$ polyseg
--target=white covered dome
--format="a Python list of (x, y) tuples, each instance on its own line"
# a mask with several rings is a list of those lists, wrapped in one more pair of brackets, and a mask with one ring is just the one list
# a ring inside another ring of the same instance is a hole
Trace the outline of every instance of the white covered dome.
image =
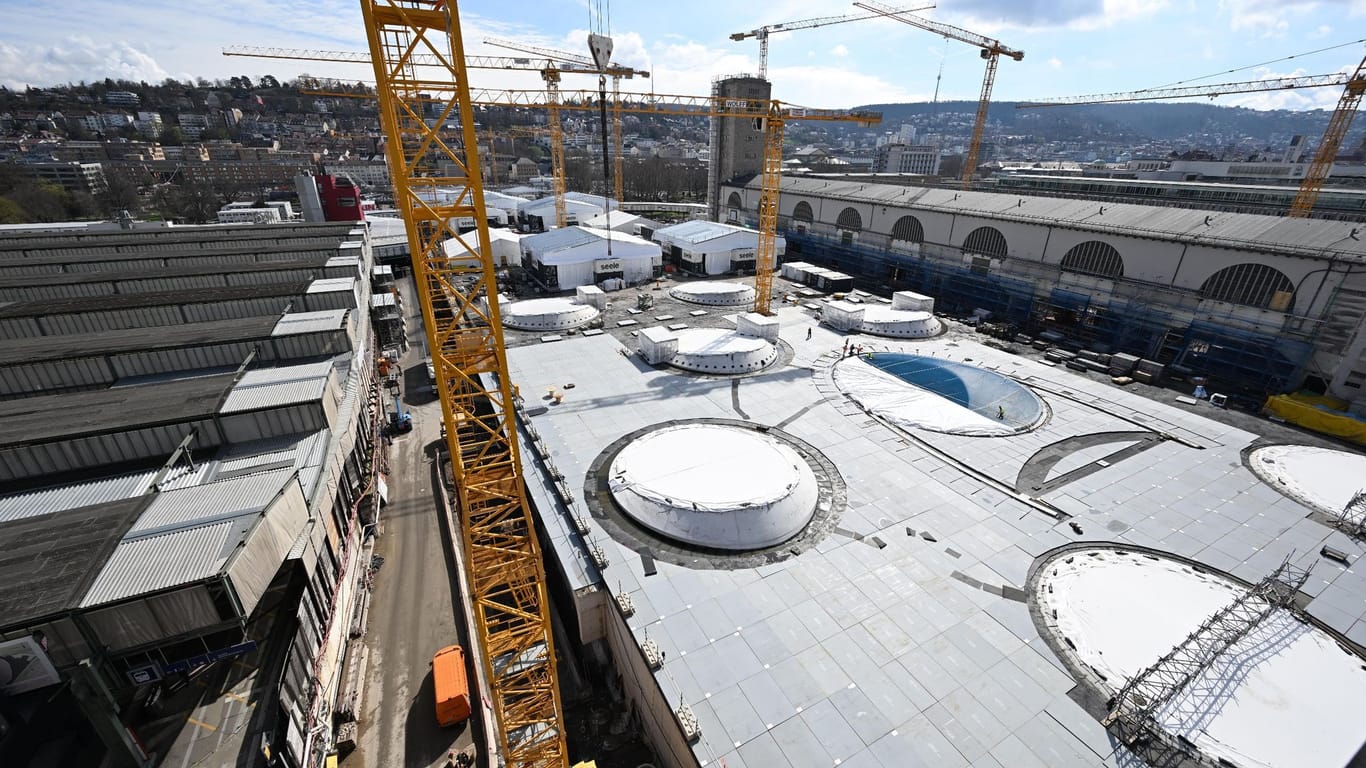
[(705, 305), (720, 306), (746, 305), (754, 303), (756, 292), (752, 286), (740, 283), (707, 281), (688, 283), (676, 286), (669, 291), (671, 296), (683, 301)]
[(609, 470), (611, 494), (619, 507), (634, 521), (660, 534), (682, 542), (716, 549), (749, 550), (780, 544), (798, 534), (814, 516), (820, 487), (809, 465), (797, 451), (775, 437), (744, 427), (714, 424), (686, 424), (655, 430), (629, 443), (613, 460)]
[(599, 316), (599, 310), (587, 304), (580, 304), (569, 298), (545, 298), (519, 301), (501, 306), (502, 321), (505, 326), (516, 329), (538, 331), (555, 331), (573, 329), (587, 324)]
[(942, 322), (930, 312), (917, 310), (901, 310), (879, 305), (868, 305), (864, 312), (860, 330), (875, 335), (900, 338), (923, 338), (938, 335), (942, 329)]
[(777, 347), (764, 339), (740, 334), (736, 332), (722, 329), (702, 328), (677, 331), (677, 351), (669, 362), (677, 368), (704, 373), (727, 374), (746, 373), (761, 370), (775, 360), (778, 354)]

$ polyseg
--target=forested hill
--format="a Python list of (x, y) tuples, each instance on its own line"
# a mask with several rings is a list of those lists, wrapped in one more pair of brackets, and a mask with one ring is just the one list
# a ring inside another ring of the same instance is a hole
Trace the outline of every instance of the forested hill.
[[(999, 102), (990, 105), (988, 119), (994, 130), (1009, 133), (1030, 134), (1044, 140), (1065, 140), (1083, 138), (1139, 138), (1159, 140), (1175, 140), (1199, 134), (1215, 134), (1283, 141), (1296, 134), (1317, 138), (1326, 127), (1330, 113), (1326, 110), (1304, 111), (1277, 110), (1269, 111), (1195, 103), (1132, 103), (1017, 109), (1018, 102)], [(951, 101), (936, 103), (871, 104), (863, 108), (882, 111), (884, 130), (893, 130), (903, 122), (932, 127), (954, 116), (972, 121), (978, 102)]]

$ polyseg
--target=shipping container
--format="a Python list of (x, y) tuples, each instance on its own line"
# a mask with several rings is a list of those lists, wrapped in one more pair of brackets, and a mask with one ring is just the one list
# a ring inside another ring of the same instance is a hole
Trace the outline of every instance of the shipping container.
[(461, 723), (471, 715), (471, 709), (466, 670), (465, 655), (460, 645), (453, 645), (442, 649), (435, 654), (433, 661), (433, 677), (435, 696), (436, 719), (439, 725), (448, 726)]

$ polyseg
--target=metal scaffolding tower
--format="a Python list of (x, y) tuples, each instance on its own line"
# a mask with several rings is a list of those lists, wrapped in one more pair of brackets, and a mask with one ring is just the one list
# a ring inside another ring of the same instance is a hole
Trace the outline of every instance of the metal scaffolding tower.
[(1306, 581), (1310, 571), (1292, 566), (1288, 558), (1278, 568), (1210, 617), (1184, 640), (1153, 664), (1130, 679), (1109, 702), (1110, 712), (1101, 724), (1114, 728), (1118, 736), (1129, 746), (1153, 740), (1162, 741), (1165, 731), (1155, 715), (1173, 699), (1183, 693), (1201, 673), (1207, 670), (1234, 645), (1252, 632), (1277, 610), (1292, 607), (1295, 596)]
[(1366, 540), (1366, 490), (1358, 490), (1344, 507), (1341, 513), (1334, 521), (1335, 525), (1350, 536), (1359, 540)]

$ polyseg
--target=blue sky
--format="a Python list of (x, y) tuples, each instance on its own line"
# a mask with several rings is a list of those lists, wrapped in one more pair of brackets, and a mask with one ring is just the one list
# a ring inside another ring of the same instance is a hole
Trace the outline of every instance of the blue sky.
[[(1208, 83), (1354, 70), (1366, 52), (1366, 42), (1283, 61), (1276, 60), (1366, 37), (1366, 0), (945, 0), (921, 15), (991, 36), (1026, 53), (1023, 61), (1002, 60), (993, 93), (998, 100), (1021, 100), (1157, 87), (1179, 82)], [(282, 79), (302, 73), (367, 79), (365, 66), (223, 57), (221, 47), (236, 44), (339, 50), (365, 50), (359, 4), (353, 0), (235, 0), (226, 3), (197, 0), (83, 0), (77, 5), (0, 0), (7, 23), (0, 31), (0, 81), (11, 88), (117, 77), (139, 80), (273, 74)], [(862, 12), (848, 3), (805, 0), (747, 3), (732, 0), (687, 0), (682, 2), (583, 0), (470, 0), (459, 4), (467, 54), (509, 55), (482, 42), (491, 36), (584, 53), (589, 26), (608, 26), (616, 42), (615, 61), (651, 71), (655, 76), (622, 89), (705, 95), (714, 76), (758, 70), (758, 42), (729, 40), (729, 34), (773, 23)], [(811, 107), (849, 107), (867, 103), (930, 100), (942, 65), (939, 99), (977, 99), (984, 69), (976, 49), (891, 20), (877, 19), (785, 33), (771, 37), (769, 71), (777, 100)], [(1337, 88), (1224, 97), (1213, 103), (1261, 108), (1332, 108), (1341, 94)], [(476, 86), (537, 89), (541, 84), (535, 74), (479, 71), (472, 78)], [(566, 79), (563, 88), (595, 87), (593, 79)], [(590, 7), (607, 11), (605, 20), (590, 16)], [(1266, 62), (1274, 62), (1229, 74), (1221, 73)]]

